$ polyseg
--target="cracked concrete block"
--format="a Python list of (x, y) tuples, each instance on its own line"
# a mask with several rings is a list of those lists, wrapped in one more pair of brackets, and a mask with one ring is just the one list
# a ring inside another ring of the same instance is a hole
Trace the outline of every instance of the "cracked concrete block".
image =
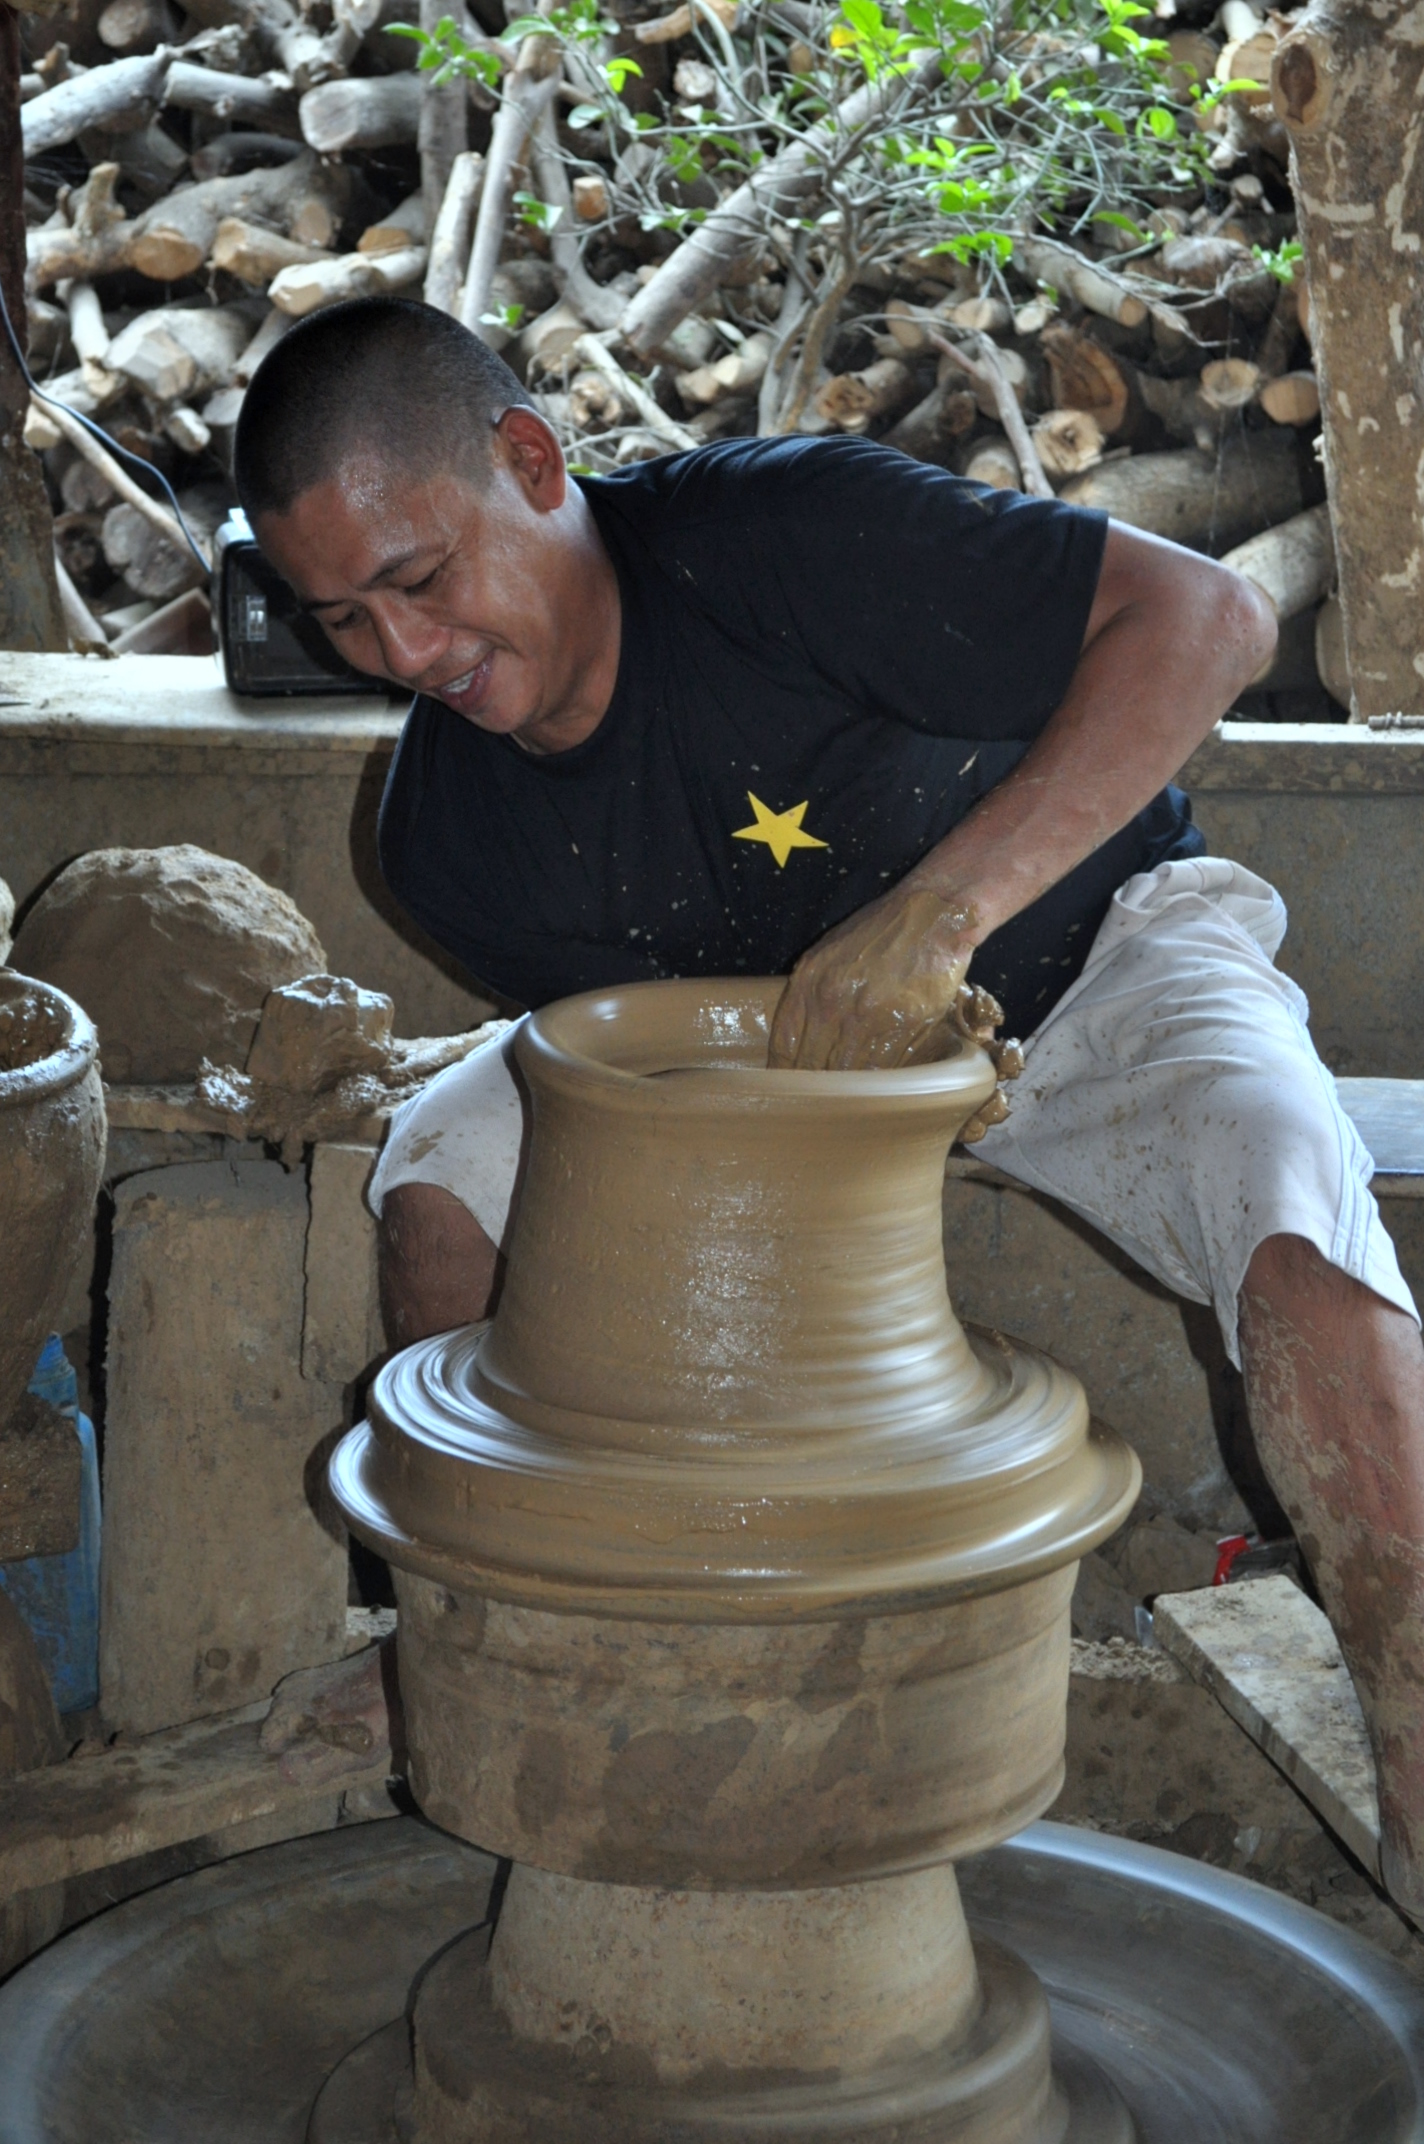
[(266, 1159), (237, 1159), (166, 1167), (133, 1177), (116, 1190), (109, 1324), (101, 1610), (101, 1707), (110, 1725), (146, 1733), (263, 1698), (289, 1672), (342, 1654), (348, 1565), (344, 1539), (328, 1515), (316, 1516), (326, 1448), (341, 1425), (341, 1392), (301, 1374), (307, 1199), (305, 1179)]
[(355, 1144), (319, 1144), (313, 1148), (310, 1183), (310, 1220), (306, 1244), (306, 1299), (302, 1360), (305, 1376), (344, 1386), (357, 1378), (384, 1349), (377, 1288), (376, 1225), (363, 1196), (377, 1156), (374, 1146)]

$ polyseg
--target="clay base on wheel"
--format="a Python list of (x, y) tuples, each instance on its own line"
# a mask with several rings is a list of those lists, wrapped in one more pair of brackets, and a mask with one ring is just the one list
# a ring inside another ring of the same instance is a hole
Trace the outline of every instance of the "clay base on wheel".
[(705, 2072), (681, 2085), (664, 2085), (635, 2058), (621, 2063), (588, 2035), (571, 2054), (514, 2038), (491, 1999), (483, 1931), (448, 1950), (426, 1977), (415, 2009), (411, 2144), (750, 2144), (951, 2144), (1065, 2144), (1068, 2111), (1050, 2076), (1050, 2032), (1047, 1999), (1026, 1965), (994, 1944), (975, 1945), (983, 2000), (970, 2030), (938, 2054), (919, 2055), (876, 2076)]

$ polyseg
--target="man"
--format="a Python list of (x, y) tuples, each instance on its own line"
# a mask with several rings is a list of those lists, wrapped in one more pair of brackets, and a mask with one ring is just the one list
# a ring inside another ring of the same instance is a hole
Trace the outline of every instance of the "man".
[[(1271, 653), (1275, 623), (1251, 586), (1208, 560), (1061, 504), (986, 492), (863, 441), (739, 441), (573, 483), (552, 432), (504, 364), (445, 317), (409, 303), (373, 301), (322, 313), (288, 333), (248, 389), (236, 445), (236, 482), (261, 546), (354, 665), (417, 691), (381, 809), (381, 864), (405, 908), (483, 982), (523, 1005), (645, 975), (791, 972), (772, 1035), (773, 1064), (891, 1066), (932, 1050), (968, 971), (1003, 1003), (1028, 1060), (1009, 1113), (979, 1150), (1013, 1176), (1063, 1199), (1179, 1293), (1214, 1305), (1230, 1356), (1243, 1365), (1260, 1457), (1301, 1540), (1360, 1688), (1380, 1768), (1387, 1884), (1404, 1906), (1424, 1904), (1424, 1358), (1415, 1308), (1367, 1188), (1370, 1165), (1310, 1044), (1301, 994), (1270, 963), (1286, 924), (1279, 897), (1241, 866), (1209, 857), (1171, 776)], [(396, 1122), (375, 1180), (390, 1337), (402, 1342), (486, 1313), (514, 1193), (523, 1120), (506, 1050), (492, 1045), (436, 1081)]]

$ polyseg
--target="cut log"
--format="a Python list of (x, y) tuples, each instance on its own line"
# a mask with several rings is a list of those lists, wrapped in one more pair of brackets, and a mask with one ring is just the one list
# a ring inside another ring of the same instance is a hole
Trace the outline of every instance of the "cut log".
[(211, 117), (267, 129), (277, 135), (299, 136), (297, 101), (291, 90), (266, 81), (177, 61), (169, 69), (163, 93), (162, 105), (203, 113)]
[(680, 398), (689, 409), (709, 408), (724, 400), (755, 393), (765, 375), (773, 347), (773, 338), (767, 333), (758, 333), (745, 339), (737, 349), (713, 363), (694, 368), (678, 375), (676, 383)]
[(978, 401), (980, 391), (987, 383), (997, 405), (997, 413), (1018, 467), (1020, 488), (1035, 496), (1052, 497), (1052, 488), (1040, 463), (1012, 385), (1002, 362), (1004, 356), (986, 336), (977, 337), (973, 360), (963, 350), (934, 335), (932, 344), (970, 376)]
[(1327, 692), (1344, 710), (1351, 708), (1352, 694), (1344, 636), (1343, 613), (1338, 595), (1331, 595), (1320, 605), (1315, 624), (1315, 652), (1317, 673)]
[(575, 310), (566, 300), (561, 300), (536, 318), (521, 332), (520, 346), (530, 380), (554, 371), (572, 351), (574, 346), (587, 331), (586, 325)]
[[(652, 45), (677, 41), (692, 34), (695, 21), (693, 7), (683, 3), (666, 14), (635, 26), (634, 35), (640, 43)], [(699, 0), (699, 5), (706, 5), (727, 30), (737, 20), (738, 10), (735, 0)]]
[[(249, 384), (262, 360), (287, 331), (291, 324), (290, 317), (274, 306), (267, 314), (260, 327), (243, 349), (232, 369), (231, 381), (234, 387), (241, 388)], [(212, 421), (205, 411), (205, 421)]]
[(54, 565), (65, 625), (74, 652), (110, 657), (113, 653), (100, 624), (87, 605), (67, 570), (62, 558), (56, 549)]
[(1303, 510), (1300, 477), (1292, 441), (1279, 434), (1256, 434), (1225, 442), (1219, 453), (1211, 456), (1194, 449), (1144, 454), (1104, 465), (1070, 481), (1060, 495), (1072, 503), (1098, 508), (1129, 525), (1217, 555), (1258, 530), (1262, 522), (1280, 522)]
[(474, 151), (462, 151), (454, 160), (432, 234), (423, 295), (426, 303), (451, 315), (457, 314), (460, 288), (483, 178), (484, 158)]
[(997, 489), (1022, 490), (1022, 477), (1018, 462), (1007, 442), (1003, 440), (986, 440), (976, 445), (967, 460), (963, 473), (968, 480)]
[[(996, 348), (995, 372), (998, 378), (1011, 386), (1016, 401), (1022, 406), (1026, 398), (1029, 384), (1027, 364), (1021, 354), (1013, 348)], [(992, 422), (1003, 422), (998, 390), (994, 379), (975, 380), (973, 391), (980, 414)]]
[(137, 218), (131, 250), (131, 265), (157, 281), (177, 281), (193, 273), (210, 258), (219, 223), (231, 215), (270, 222), (290, 235), (321, 247), (329, 244), (335, 233), (350, 190), (350, 174), (337, 165), (322, 166), (309, 154), (275, 170), (261, 169), (236, 177), (206, 182), (177, 191)]
[(407, 290), (422, 279), (428, 258), (425, 246), (409, 246), (404, 249), (369, 255), (358, 251), (284, 269), (273, 280), (267, 293), (273, 305), (295, 319), (351, 298), (384, 295)]
[(952, 324), (968, 332), (995, 335), (1006, 333), (1012, 325), (1012, 315), (1010, 309), (1002, 300), (980, 296), (952, 304), (944, 317)]
[(1293, 178), (1312, 303), (1311, 334), (1320, 388), (1325, 468), (1334, 513), (1342, 606), (1355, 720), (1424, 706), (1424, 511), (1415, 474), (1424, 459), (1424, 400), (1420, 394), (1418, 352), (1424, 344), (1424, 280), (1416, 271), (1424, 209), (1424, 161), (1416, 154), (1424, 61), (1412, 0), (1385, 0), (1363, 13), (1337, 0), (1316, 0), (1275, 52), (1273, 102), (1291, 137)]
[(1207, 363), (1200, 375), (1200, 391), (1202, 399), (1213, 411), (1222, 412), (1244, 408), (1255, 400), (1260, 386), (1260, 374), (1255, 364), (1243, 359), (1228, 358)]
[(631, 407), (624, 403), (619, 392), (603, 374), (589, 369), (574, 376), (569, 385), (567, 403), (569, 422), (579, 431), (611, 429), (632, 414)]
[(358, 238), (356, 250), (368, 255), (387, 253), (424, 244), (428, 235), (423, 192), (418, 190), (408, 195), (392, 208), (384, 212), (379, 222), (369, 225)]
[(203, 574), (186, 542), (174, 543), (131, 505), (122, 502), (109, 509), (104, 518), (102, 541), (106, 562), (140, 595), (162, 603), (203, 581)]
[(195, 151), (189, 161), (190, 172), (195, 182), (241, 174), (259, 166), (279, 165), (305, 153), (300, 140), (263, 132), (243, 131), (219, 135)]
[(109, 158), (118, 164), (122, 179), (146, 204), (160, 198), (188, 175), (188, 159), (183, 149), (157, 120), (130, 132), (86, 132), (78, 138), (79, 151), (92, 161)]
[(91, 284), (76, 280), (70, 286), (67, 305), (71, 343), (82, 368), (104, 364), (110, 347), (110, 339), (98, 297)]
[(185, 454), (195, 456), (205, 452), (211, 443), (211, 429), (193, 408), (181, 404), (165, 412), (163, 419), (163, 433)]
[(329, 81), (306, 92), (299, 104), (300, 131), (310, 147), (322, 156), (333, 156), (353, 150), (416, 142), (422, 106), (423, 82), (417, 72)]
[[(900, 358), (883, 358), (861, 371), (831, 376), (818, 390), (811, 405), (819, 417), (844, 433), (863, 434), (877, 416), (893, 413), (904, 406), (914, 394), (914, 375)], [(680, 391), (685, 391), (685, 384), (680, 382)]]
[(1169, 239), (1163, 246), (1159, 256), (1160, 272), (1165, 279), (1183, 288), (1213, 292), (1232, 275), (1251, 268), (1251, 256), (1247, 247), (1227, 236), (1193, 236)]
[(52, 427), (100, 472), (120, 499), (130, 504), (161, 534), (174, 544), (187, 548), (183, 533), (170, 511), (146, 494), (123, 467), (66, 408), (51, 408), (46, 412)]
[(1312, 423), (1319, 414), (1321, 405), (1318, 385), (1315, 375), (1307, 370), (1283, 374), (1266, 382), (1260, 393), (1261, 406), (1274, 422), (1292, 426), (1302, 426)]
[(252, 337), (252, 320), (248, 313), (235, 306), (217, 308), (179, 307), (157, 309), (130, 322), (110, 344), (106, 365), (111, 373), (121, 374), (158, 404), (184, 403), (227, 382), (238, 358)]
[(1113, 355), (1094, 340), (1065, 326), (1051, 326), (1043, 332), (1040, 343), (1048, 363), (1055, 408), (1091, 413), (1106, 438), (1119, 433), (1127, 418), (1130, 401), (1129, 382)]
[(1321, 504), (1268, 529), (1224, 555), (1222, 562), (1252, 581), (1270, 600), (1278, 621), (1285, 621), (1316, 605), (1328, 593), (1335, 576), (1335, 553), (1329, 506)]
[(837, 108), (835, 124), (811, 127), (757, 167), (749, 179), (727, 196), (660, 266), (654, 276), (632, 299), (623, 318), (623, 334), (642, 355), (651, 356), (686, 315), (696, 309), (725, 279), (730, 267), (760, 247), (766, 218), (801, 213), (824, 193), (829, 163), (843, 151), (846, 136), (893, 125), (894, 116), (943, 81), (938, 53), (905, 76), (884, 76), (856, 91)]
[(68, 143), (87, 130), (122, 131), (147, 123), (158, 108), (171, 57), (166, 50), (116, 61), (74, 76), (26, 103), (20, 112), (25, 159), (32, 160)]
[(1095, 466), (1101, 461), (1105, 445), (1104, 432), (1091, 411), (1068, 408), (1050, 410), (1035, 424), (1031, 435), (1046, 475), (1051, 479), (1065, 480)]
[(583, 333), (574, 344), (571, 353), (578, 363), (601, 374), (618, 393), (625, 404), (633, 410), (643, 424), (667, 445), (679, 449), (685, 449), (699, 444), (695, 435), (667, 415), (648, 392), (626, 373), (603, 344), (593, 334)]
[(978, 418), (978, 407), (974, 396), (962, 388), (953, 378), (947, 377), (901, 418), (881, 439), (881, 444), (895, 448), (918, 460), (943, 461), (954, 442), (972, 430)]
[(228, 217), (219, 224), (208, 264), (215, 270), (227, 273), (252, 287), (263, 289), (285, 268), (332, 257), (321, 248), (314, 247), (236, 217)]
[(120, 56), (152, 52), (156, 46), (173, 40), (177, 34), (177, 21), (164, 0), (110, 0), (97, 21), (97, 35), (108, 50)]
[(1031, 281), (1066, 292), (1087, 310), (1132, 329), (1148, 318), (1148, 303), (1121, 278), (1094, 263), (1085, 260), (1071, 248), (1057, 241), (1034, 237), (1019, 237), (1014, 240), (1014, 263)]
[(177, 596), (116, 636), (111, 645), (112, 654), (161, 654), (204, 655), (212, 653), (213, 639), (210, 602), (201, 589), (193, 588)]

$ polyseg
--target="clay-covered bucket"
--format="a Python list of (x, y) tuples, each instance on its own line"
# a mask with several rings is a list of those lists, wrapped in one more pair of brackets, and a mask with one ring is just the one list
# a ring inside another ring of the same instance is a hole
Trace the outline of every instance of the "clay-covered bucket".
[(95, 1027), (81, 1008), (57, 988), (0, 967), (0, 1430), (25, 1392), (43, 1340), (59, 1314), (79, 1259), (86, 1248), (105, 1156), (106, 1124)]

